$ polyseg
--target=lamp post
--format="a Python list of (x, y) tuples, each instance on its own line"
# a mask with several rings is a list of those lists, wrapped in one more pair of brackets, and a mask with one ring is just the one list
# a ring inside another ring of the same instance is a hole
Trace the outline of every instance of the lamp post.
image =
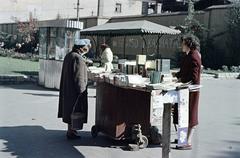
[(80, 6), (79, 0), (77, 2), (77, 21), (79, 21), (79, 4)]
[(77, 11), (77, 21), (79, 21), (79, 13), (80, 9), (84, 9), (82, 8), (80, 8), (80, 0), (77, 0), (77, 7), (73, 9), (76, 9)]

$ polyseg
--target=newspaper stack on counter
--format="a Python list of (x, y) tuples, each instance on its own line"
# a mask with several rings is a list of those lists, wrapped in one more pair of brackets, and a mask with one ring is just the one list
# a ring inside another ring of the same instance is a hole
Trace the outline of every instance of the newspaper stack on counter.
[(121, 73), (115, 73), (105, 72), (103, 68), (96, 67), (92, 66), (94, 67), (89, 67), (88, 72), (88, 78), (91, 80), (100, 82), (102, 81), (119, 86), (126, 86), (135, 87), (140, 86), (138, 87), (143, 87), (150, 82), (149, 78), (143, 78), (142, 76), (138, 75), (129, 75)]
[(192, 92), (199, 91), (202, 86), (203, 85), (197, 85), (193, 84), (190, 82), (185, 83), (179, 82), (161, 82), (163, 83), (152, 84), (148, 84), (146, 85), (147, 89), (153, 90), (157, 90), (160, 89), (158, 90), (170, 91), (175, 90), (188, 88), (190, 92)]
[(173, 82), (171, 76), (165, 75), (165, 80), (162, 81), (164, 82), (154, 84), (150, 84), (150, 80), (149, 78), (145, 78), (139, 75), (129, 75), (121, 73), (114, 73), (106, 72), (105, 73), (104, 68), (99, 67), (96, 67), (92, 66), (94, 67), (89, 67), (88, 76), (89, 79), (95, 81), (101, 82), (105, 82), (118, 86), (140, 87), (146, 87), (147, 89), (154, 90), (161, 90), (168, 91), (185, 88), (189, 88), (190, 91), (199, 91), (199, 89), (203, 86), (199, 85), (192, 85), (192, 83), (191, 82), (185, 83), (177, 82)]
[(178, 82), (180, 83), (176, 82), (163, 82), (161, 83), (151, 84), (147, 84), (146, 87), (151, 90), (155, 90), (160, 89), (158, 90), (163, 90), (167, 91), (176, 90), (176, 87), (180, 86), (182, 83)]
[(93, 81), (98, 81), (102, 79), (103, 81), (103, 76), (105, 72), (105, 69), (101, 67), (90, 66), (92, 67), (88, 67), (88, 79), (92, 80)]

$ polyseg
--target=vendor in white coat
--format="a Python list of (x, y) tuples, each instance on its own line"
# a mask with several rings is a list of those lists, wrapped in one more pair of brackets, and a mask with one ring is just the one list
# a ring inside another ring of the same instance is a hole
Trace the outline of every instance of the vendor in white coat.
[(113, 68), (112, 62), (113, 60), (113, 54), (110, 48), (107, 44), (102, 44), (101, 47), (102, 51), (101, 60), (102, 65), (105, 69), (106, 72), (110, 72)]

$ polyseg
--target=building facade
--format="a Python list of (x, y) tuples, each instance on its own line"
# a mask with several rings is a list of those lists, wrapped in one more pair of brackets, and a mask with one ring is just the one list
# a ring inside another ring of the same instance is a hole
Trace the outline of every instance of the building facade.
[[(80, 17), (80, 21), (83, 22), (84, 28), (86, 28), (94, 26), (108, 22), (117, 22), (139, 20), (147, 20), (159, 24), (167, 26), (173, 26), (184, 25), (184, 21), (187, 15), (187, 12), (165, 12), (160, 14), (142, 15), (138, 14), (132, 15), (121, 16), (120, 17), (121, 13), (115, 13), (119, 10), (123, 12), (126, 7), (123, 2), (128, 0), (114, 1), (114, 3), (107, 3), (107, 0), (99, 1), (99, 5), (96, 10), (96, 16)], [(222, 52), (223, 59), (223, 63), (227, 65), (231, 65), (231, 62), (227, 47), (228, 31), (227, 19), (227, 15), (230, 5), (215, 5), (198, 12), (194, 17), (209, 30), (210, 30), (204, 35), (212, 40), (213, 47), (219, 51), (217, 52)], [(175, 59), (177, 50), (179, 42), (175, 38), (164, 36), (160, 39), (159, 49), (156, 46), (157, 37), (149, 36), (145, 37), (147, 42), (147, 43), (143, 53), (142, 49), (143, 43), (142, 37), (137, 37), (131, 36), (126, 38), (126, 54), (133, 57), (137, 54), (145, 54), (150, 56), (157, 53), (161, 55), (161, 57)], [(123, 55), (123, 44), (124, 38), (122, 37), (111, 38), (111, 43), (109, 43), (112, 48), (114, 54), (120, 57), (124, 56)], [(16, 24), (0, 24), (0, 31), (12, 33), (16, 30)], [(94, 40), (93, 47), (97, 54), (99, 54), (99, 45), (106, 40), (101, 37), (98, 38), (94, 37), (87, 37)], [(143, 1), (135, 0), (132, 0), (132, 4), (128, 3), (127, 5), (130, 7), (134, 7), (134, 1), (138, 4), (142, 4)], [(209, 53), (209, 55), (213, 55), (213, 60), (221, 53), (215, 55), (211, 52), (202, 52), (203, 53)], [(116, 9), (112, 9), (105, 11), (104, 8), (109, 6)], [(76, 20), (76, 15), (73, 15), (73, 20)], [(106, 15), (112, 15), (116, 14), (112, 17)], [(80, 7), (84, 6), (80, 3)], [(121, 5), (117, 4), (121, 2)], [(159, 53), (155, 51), (159, 50)], [(138, 10), (141, 12), (141, 9)]]
[[(167, 12), (172, 12), (187, 11), (188, 9), (188, 0), (141, 0), (143, 1), (143, 5), (142, 14), (157, 14)], [(218, 5), (223, 5), (230, 4), (231, 2), (231, 0), (195, 0), (195, 2), (194, 6), (195, 10), (203, 10), (211, 6)]]
[[(77, 6), (78, 0), (10, 0), (6, 1), (4, 0), (0, 0), (1, 3), (0, 8), (0, 23), (13, 23), (18, 20), (23, 21), (27, 21), (30, 15), (39, 20), (39, 21), (48, 20), (52, 20), (61, 18), (62, 19), (68, 19), (77, 18)], [(79, 0), (79, 17), (103, 16), (112, 17), (117, 16), (140, 15), (141, 13), (142, 5), (142, 1), (128, 0)]]

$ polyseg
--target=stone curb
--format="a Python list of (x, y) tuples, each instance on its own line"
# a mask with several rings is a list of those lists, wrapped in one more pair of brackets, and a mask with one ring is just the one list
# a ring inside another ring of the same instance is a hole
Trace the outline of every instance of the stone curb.
[(239, 79), (240, 75), (240, 73), (217, 73), (215, 77), (215, 78), (228, 79)]
[(211, 77), (219, 79), (240, 79), (240, 73), (238, 72), (205, 72), (201, 74), (202, 79), (203, 78), (207, 78)]
[(203, 73), (205, 74), (202, 73), (201, 75), (201, 79), (214, 79), (215, 78), (215, 74), (207, 74)]
[(15, 84), (30, 83), (37, 83), (38, 81), (38, 76), (34, 76), (20, 75), (0, 75), (0, 85), (11, 84)]

